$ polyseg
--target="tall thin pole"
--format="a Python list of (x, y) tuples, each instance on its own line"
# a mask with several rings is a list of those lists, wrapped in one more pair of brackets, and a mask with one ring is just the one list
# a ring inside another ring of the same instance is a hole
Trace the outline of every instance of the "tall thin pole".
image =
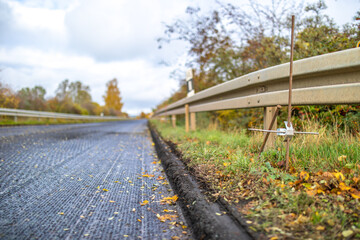
[[(292, 99), (292, 87), (293, 67), (293, 62), (294, 42), (294, 29), (295, 17), (296, 16), (292, 15), (292, 19), (291, 38), (291, 44), (290, 63), (290, 68), (289, 85), (289, 89), (288, 108), (288, 127), (292, 126), (291, 125), (291, 121), (292, 105), (291, 106)], [(286, 146), (286, 172), (289, 168), (290, 142), (290, 139), (287, 139)]]

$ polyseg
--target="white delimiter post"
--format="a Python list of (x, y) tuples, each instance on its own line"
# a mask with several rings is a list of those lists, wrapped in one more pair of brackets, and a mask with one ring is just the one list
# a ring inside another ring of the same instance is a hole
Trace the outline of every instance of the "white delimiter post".
[[(187, 88), (188, 94), (187, 92), (187, 97), (193, 96), (195, 93), (194, 87), (193, 74), (193, 69), (188, 69), (186, 73), (186, 78)], [(190, 115), (190, 129), (194, 131), (195, 129), (196, 131), (196, 114), (195, 112), (191, 112)]]

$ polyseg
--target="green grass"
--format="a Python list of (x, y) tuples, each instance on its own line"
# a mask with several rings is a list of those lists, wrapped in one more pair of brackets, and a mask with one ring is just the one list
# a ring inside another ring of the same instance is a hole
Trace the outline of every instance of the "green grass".
[[(185, 158), (193, 159), (192, 164), (196, 164), (203, 159), (212, 159), (217, 163), (222, 163), (230, 160), (230, 162), (245, 167), (243, 171), (252, 171), (248, 167), (251, 163), (250, 159), (253, 158), (256, 163), (253, 167), (263, 165), (267, 162), (273, 163), (277, 163), (284, 160), (285, 156), (285, 144), (280, 137), (277, 139), (275, 148), (264, 151), (259, 159), (257, 159), (258, 150), (262, 143), (263, 137), (262, 133), (253, 133), (247, 134), (245, 130), (241, 131), (226, 132), (218, 130), (212, 130), (202, 129), (186, 133), (183, 126), (174, 128), (168, 123), (161, 123), (156, 121), (152, 121), (163, 137), (177, 144), (179, 148), (183, 153)], [(304, 170), (314, 172), (321, 170), (326, 171), (338, 170), (346, 166), (356, 170), (356, 165), (360, 163), (360, 136), (355, 137), (349, 134), (339, 134), (335, 135), (323, 128), (318, 129), (320, 136), (308, 135), (297, 135), (291, 142), (291, 156), (292, 166), (298, 171)], [(340, 156), (347, 156), (342, 161), (338, 161)], [(228, 166), (229, 170), (232, 167)]]

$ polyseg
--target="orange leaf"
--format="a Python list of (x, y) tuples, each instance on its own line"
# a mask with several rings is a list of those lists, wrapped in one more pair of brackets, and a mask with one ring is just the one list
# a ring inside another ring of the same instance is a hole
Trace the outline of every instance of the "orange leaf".
[(312, 190), (307, 190), (306, 193), (310, 196), (315, 196), (317, 192), (317, 190), (315, 189), (310, 189)]

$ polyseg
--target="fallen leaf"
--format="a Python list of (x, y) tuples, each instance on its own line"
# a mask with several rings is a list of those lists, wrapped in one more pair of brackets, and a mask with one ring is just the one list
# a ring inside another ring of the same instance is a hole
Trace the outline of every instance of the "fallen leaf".
[(345, 183), (341, 182), (340, 181), (339, 187), (341, 190), (346, 191), (352, 189), (351, 187), (345, 185)]
[(344, 181), (345, 179), (344, 175), (340, 172), (336, 172), (332, 174), (336, 177), (336, 179), (339, 181)]
[(354, 232), (351, 230), (346, 230), (342, 232), (342, 235), (346, 238), (350, 237)]
[(64, 215), (64, 212), (60, 212), (57, 214), (61, 215)]
[(332, 219), (328, 219), (330, 220), (327, 220), (327, 222), (330, 226), (334, 226), (335, 224), (335, 223)]
[(173, 215), (167, 214), (161, 216), (161, 215), (158, 214), (156, 215), (158, 219), (162, 222), (165, 222), (167, 220), (172, 221), (170, 220), (174, 220), (178, 217), (177, 215)]
[(108, 201), (111, 203), (115, 203), (115, 201), (111, 200)]
[(147, 200), (145, 200), (141, 203), (139, 204), (142, 206), (144, 206), (148, 204), (150, 202)]
[(325, 230), (325, 227), (323, 226), (318, 226), (317, 225), (316, 230), (321, 231)]
[(360, 192), (358, 191), (355, 192), (355, 191), (351, 193), (351, 196), (356, 199), (360, 199)]
[(300, 176), (300, 177), (303, 181), (307, 181), (309, 178), (309, 173), (305, 172), (307, 171), (302, 171), (299, 176)]
[(178, 197), (179, 196), (175, 195), (172, 197), (164, 197), (164, 198), (160, 200), (160, 202), (170, 204), (168, 205), (175, 204), (178, 198)]
[(104, 188), (103, 190), (104, 192), (108, 192), (109, 190)]

